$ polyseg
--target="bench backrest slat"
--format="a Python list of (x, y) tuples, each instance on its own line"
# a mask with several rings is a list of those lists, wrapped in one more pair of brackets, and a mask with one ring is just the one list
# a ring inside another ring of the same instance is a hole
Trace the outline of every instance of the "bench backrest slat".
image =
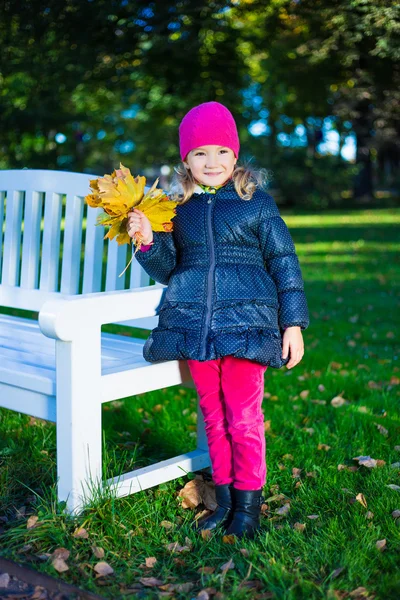
[(39, 289), (50, 292), (58, 291), (59, 258), (60, 252), (61, 223), (62, 207), (62, 195), (46, 191), (45, 196), (44, 227), (40, 281)]
[[(50, 293), (73, 294), (120, 290), (150, 285), (150, 278), (134, 258), (126, 274), (119, 278), (132, 254), (132, 244), (119, 246), (115, 240), (103, 239), (108, 229), (96, 225), (96, 218), (103, 210), (88, 207), (84, 201), (84, 196), (90, 193), (89, 182), (99, 175), (73, 173), (61, 171), (23, 169), (19, 170), (0, 170), (0, 283), (7, 287), (7, 298), (10, 294), (10, 286)], [(5, 223), (4, 242), (3, 237), (4, 219)]]
[(67, 194), (66, 201), (66, 206), (62, 266), (61, 293), (70, 294), (79, 294), (80, 266), (80, 259), (82, 247), (82, 229), (83, 207), (82, 199), (71, 194)]
[(7, 189), (7, 197), (12, 201), (7, 201), (6, 214), (6, 224), (4, 240), (4, 249), (2, 271), (1, 283), (6, 285), (15, 286), (19, 285), (20, 263), (21, 236), (22, 222), (23, 196), (22, 192), (10, 189)]
[(30, 289), (36, 289), (38, 286), (39, 277), (41, 220), (42, 215), (43, 195), (35, 191), (30, 190), (26, 192), (25, 203), (23, 240), (20, 287)]

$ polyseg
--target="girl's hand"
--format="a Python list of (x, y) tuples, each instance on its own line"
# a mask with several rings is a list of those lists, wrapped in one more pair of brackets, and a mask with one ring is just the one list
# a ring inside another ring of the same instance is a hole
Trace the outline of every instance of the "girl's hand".
[(304, 354), (304, 344), (300, 326), (292, 326), (294, 327), (289, 327), (284, 331), (283, 335), (282, 354), (282, 358), (286, 360), (290, 348), (290, 360), (285, 366), (290, 369), (300, 362)]
[(150, 244), (153, 240), (153, 234), (150, 222), (149, 220), (143, 212), (136, 208), (128, 214), (128, 218), (127, 231), (130, 237), (134, 238), (136, 232), (140, 232), (143, 238), (142, 244), (146, 245)]

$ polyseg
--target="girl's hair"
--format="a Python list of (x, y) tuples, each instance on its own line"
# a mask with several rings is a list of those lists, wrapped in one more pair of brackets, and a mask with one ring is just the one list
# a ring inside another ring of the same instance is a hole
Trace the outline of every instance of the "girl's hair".
[[(250, 200), (257, 188), (266, 189), (272, 178), (272, 172), (265, 169), (254, 169), (248, 160), (245, 164), (241, 165), (236, 164), (231, 177), (234, 183), (237, 194), (244, 200)], [(183, 204), (191, 198), (197, 183), (192, 174), (193, 173), (182, 164), (174, 168), (175, 174), (171, 183), (169, 195), (170, 199)]]

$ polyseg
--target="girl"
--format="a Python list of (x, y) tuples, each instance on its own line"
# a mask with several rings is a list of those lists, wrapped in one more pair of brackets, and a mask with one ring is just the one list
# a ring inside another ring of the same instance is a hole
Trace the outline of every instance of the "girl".
[(194, 523), (198, 530), (220, 528), (228, 535), (253, 537), (259, 528), (260, 507), (263, 502), (262, 489), (266, 482), (264, 415), (261, 408), (264, 391), (264, 374), (267, 368), (293, 367), (303, 358), (304, 349), (301, 330), (309, 325), (308, 309), (300, 267), (291, 236), (273, 198), (262, 189), (262, 176), (236, 164), (240, 145), (235, 121), (229, 110), (218, 102), (206, 102), (191, 109), (182, 120), (179, 129), (180, 152), (183, 165), (176, 170), (183, 193), (172, 198), (178, 201), (172, 232), (153, 232), (146, 216), (138, 208), (130, 212), (127, 230), (132, 238), (137, 230), (144, 236), (144, 244), (136, 256), (143, 269), (156, 281), (168, 286), (159, 311), (159, 322), (144, 345), (143, 356), (149, 362), (180, 359), (186, 360), (198, 393), (200, 406), (204, 417), (216, 494), (217, 508), (212, 514)]

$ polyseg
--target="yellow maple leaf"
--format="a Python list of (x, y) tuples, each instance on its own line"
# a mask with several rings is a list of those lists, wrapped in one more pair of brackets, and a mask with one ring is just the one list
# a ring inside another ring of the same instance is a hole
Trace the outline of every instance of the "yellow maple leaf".
[[(163, 231), (170, 232), (174, 229), (171, 221), (176, 213), (176, 202), (170, 200), (162, 189), (157, 189), (158, 178), (149, 190), (145, 193), (146, 178), (142, 176), (133, 177), (129, 169), (120, 163), (120, 168), (110, 173), (89, 182), (92, 193), (85, 196), (85, 200), (90, 207), (103, 209), (104, 213), (97, 215), (96, 224), (111, 227), (104, 237), (111, 240), (115, 239), (119, 245), (134, 243), (135, 247), (134, 255), (140, 249), (142, 238), (141, 233), (137, 231), (133, 240), (127, 232), (128, 214), (135, 207), (143, 212), (149, 220), (153, 231)], [(122, 276), (132, 261), (133, 255), (127, 266), (119, 276)]]

